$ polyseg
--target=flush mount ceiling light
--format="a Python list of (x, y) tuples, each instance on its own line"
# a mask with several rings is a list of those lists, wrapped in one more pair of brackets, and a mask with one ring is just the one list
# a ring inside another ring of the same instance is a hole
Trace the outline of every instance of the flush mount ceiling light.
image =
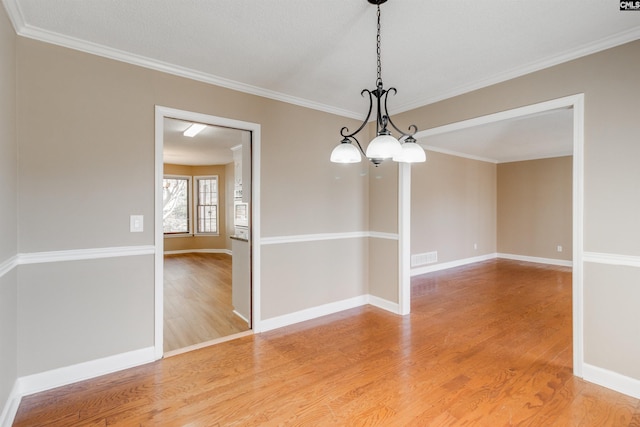
[[(426, 160), (424, 149), (418, 144), (413, 136), (417, 131), (416, 125), (410, 125), (407, 133), (403, 132), (393, 123), (387, 109), (387, 98), (389, 93), (397, 93), (396, 89), (392, 87), (387, 90), (384, 89), (381, 75), (381, 66), (380, 5), (388, 0), (366, 0), (370, 3), (377, 6), (377, 71), (376, 88), (372, 90), (365, 89), (360, 92), (362, 96), (369, 95), (369, 112), (360, 127), (354, 132), (350, 133), (348, 127), (343, 127), (340, 132), (343, 138), (340, 144), (331, 152), (331, 161), (337, 163), (356, 163), (361, 161), (361, 153), (366, 157), (376, 166), (386, 159), (393, 159), (394, 161), (407, 163), (422, 162)], [(363, 129), (369, 120), (373, 111), (374, 97), (376, 98), (376, 136), (367, 147), (366, 153), (355, 136)], [(394, 138), (388, 128), (389, 125), (400, 134), (399, 139)], [(402, 144), (399, 140), (403, 140)]]
[(183, 133), (184, 136), (190, 137), (194, 137), (204, 129), (208, 126), (207, 125), (198, 123), (192, 123)]

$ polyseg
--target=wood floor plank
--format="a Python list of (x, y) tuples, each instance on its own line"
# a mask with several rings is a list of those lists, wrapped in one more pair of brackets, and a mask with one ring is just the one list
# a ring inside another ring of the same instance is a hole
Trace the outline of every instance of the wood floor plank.
[(232, 258), (226, 254), (211, 253), (165, 254), (164, 261), (164, 353), (235, 334), (249, 330), (249, 325), (233, 312), (232, 295)]
[(404, 318), (368, 305), (257, 335), (253, 335), (161, 360), (150, 364), (23, 398), (14, 426), (52, 425), (179, 426), (327, 425), (500, 426), (640, 426), (640, 401), (572, 376), (571, 272), (568, 268), (501, 260), (495, 260), (413, 278), (412, 283), (412, 313)]

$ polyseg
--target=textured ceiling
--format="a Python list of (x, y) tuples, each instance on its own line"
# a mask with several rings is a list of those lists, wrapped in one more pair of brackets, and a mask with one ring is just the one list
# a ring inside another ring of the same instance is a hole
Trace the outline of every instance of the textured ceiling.
[[(374, 89), (376, 76), (375, 57), (376, 9), (365, 0), (134, 0), (3, 0), (19, 34), (198, 78), (355, 117), (361, 118), (367, 106), (359, 94), (362, 88)], [(399, 92), (390, 102), (391, 110), (400, 111), (429, 103), (625, 42), (640, 38), (640, 12), (620, 11), (617, 0), (390, 0), (382, 5), (382, 41), (383, 79), (387, 87), (395, 86)]]
[[(376, 74), (375, 38), (377, 9), (365, 0), (81, 0), (2, 0), (19, 35), (49, 42), (211, 83), (350, 117), (362, 119), (368, 105), (359, 92), (364, 88), (374, 89)], [(400, 112), (518, 76), (640, 38), (640, 12), (620, 11), (618, 0), (390, 0), (382, 5), (382, 76), (386, 87), (396, 86), (398, 93), (388, 101), (391, 112)]]

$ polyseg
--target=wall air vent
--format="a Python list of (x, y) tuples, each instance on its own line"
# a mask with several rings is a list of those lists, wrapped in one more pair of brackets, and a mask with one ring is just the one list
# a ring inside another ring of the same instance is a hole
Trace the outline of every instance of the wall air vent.
[(434, 252), (429, 252), (420, 254), (416, 254), (411, 256), (411, 267), (414, 267), (438, 262), (438, 255), (437, 251), (432, 251)]

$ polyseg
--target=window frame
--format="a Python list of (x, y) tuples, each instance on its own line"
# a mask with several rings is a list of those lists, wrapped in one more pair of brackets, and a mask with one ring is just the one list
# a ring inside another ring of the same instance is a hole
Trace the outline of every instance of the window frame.
[[(195, 212), (195, 217), (193, 231), (195, 236), (220, 236), (220, 180), (218, 175), (199, 175), (197, 176), (193, 176), (194, 181), (193, 190), (193, 212)], [(211, 205), (201, 205), (204, 206), (215, 206), (216, 210), (216, 219), (215, 223), (216, 227), (216, 232), (203, 232), (199, 231), (200, 222), (199, 209), (200, 206), (199, 201), (199, 180), (213, 180), (214, 178), (216, 182), (216, 203)]]
[(193, 236), (193, 218), (192, 195), (192, 176), (187, 175), (167, 174), (163, 174), (163, 187), (164, 185), (164, 179), (182, 179), (187, 181), (187, 188), (186, 192), (187, 200), (187, 231), (182, 232), (164, 232), (164, 220), (163, 223), (163, 233), (164, 237), (178, 237)]

